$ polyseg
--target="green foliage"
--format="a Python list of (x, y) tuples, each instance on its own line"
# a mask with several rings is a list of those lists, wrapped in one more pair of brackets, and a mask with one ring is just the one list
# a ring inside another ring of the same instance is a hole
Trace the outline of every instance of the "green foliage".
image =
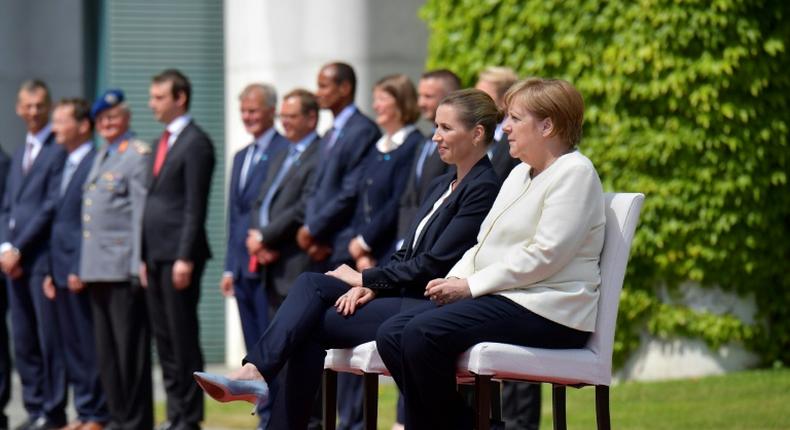
[[(621, 310), (616, 351), (620, 360), (638, 344), (638, 331), (645, 329), (654, 334), (702, 337), (714, 348), (729, 339), (748, 343), (768, 362), (790, 363), (790, 277), (786, 268), (790, 241), (790, 194), (788, 190), (788, 128), (790, 121), (790, 25), (790, 2), (779, 0), (616, 0), (605, 2), (589, 0), (540, 1), (494, 0), (428, 0), (421, 12), (431, 31), (427, 68), (446, 67), (456, 71), (468, 85), (474, 82), (477, 72), (489, 65), (507, 65), (524, 75), (561, 77), (575, 84), (584, 95), (587, 107), (582, 151), (594, 161), (607, 190), (643, 192), (647, 195), (631, 258)], [(749, 328), (729, 315), (719, 316), (661, 304), (654, 291), (657, 285), (676, 287), (687, 280), (704, 285), (717, 285), (734, 292), (754, 295), (759, 309), (758, 324)]]

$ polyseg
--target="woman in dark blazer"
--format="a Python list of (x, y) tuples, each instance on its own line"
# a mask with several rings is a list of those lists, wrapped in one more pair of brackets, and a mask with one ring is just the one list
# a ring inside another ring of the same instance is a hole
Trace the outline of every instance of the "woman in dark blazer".
[(474, 236), (497, 194), (499, 181), (486, 154), (486, 146), (491, 139), (500, 115), (490, 97), (477, 90), (464, 90), (451, 94), (442, 101), (437, 114), (437, 131), (435, 137), (442, 160), (456, 167), (456, 172), (437, 178), (411, 227), (409, 236), (400, 250), (381, 266), (358, 272), (345, 264), (325, 274), (305, 273), (299, 277), (267, 330), (244, 359), (244, 366), (227, 377), (197, 372), (195, 378), (208, 394), (219, 401), (244, 400), (260, 404), (268, 400), (268, 387), (265, 381), (273, 381), (288, 362), (284, 378), (285, 393), (277, 396), (270, 422), (271, 429), (306, 429), (311, 405), (320, 382), (326, 349), (351, 347), (374, 339), (378, 326), (389, 317), (409, 307), (426, 302), (423, 293), (429, 280), (446, 274), (466, 249), (475, 243)]
[(372, 267), (393, 252), (396, 239), (399, 201), (407, 183), (408, 172), (414, 157), (416, 146), (425, 139), (414, 124), (419, 118), (416, 89), (408, 77), (402, 74), (396, 74), (382, 78), (375, 85), (373, 91), (373, 108), (377, 115), (375, 120), (384, 133), (366, 158), (364, 170), (358, 189), (356, 209), (351, 223), (353, 234), (348, 246), (349, 259), (355, 261), (357, 270), (362, 270)]

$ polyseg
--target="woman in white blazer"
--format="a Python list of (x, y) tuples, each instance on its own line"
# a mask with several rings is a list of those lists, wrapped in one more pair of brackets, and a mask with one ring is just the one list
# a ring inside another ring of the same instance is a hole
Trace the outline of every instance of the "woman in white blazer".
[(490, 341), (546, 348), (579, 348), (586, 343), (595, 325), (600, 279), (599, 258), (604, 238), (604, 198), (600, 181), (592, 163), (575, 149), (581, 138), (584, 105), (582, 96), (572, 85), (563, 80), (532, 78), (516, 83), (506, 94), (507, 117), (504, 126), (512, 156), (522, 161), (507, 177), (489, 213), (482, 223), (475, 246), (465, 252), (446, 277), (429, 281), (424, 292), (430, 302), (392, 317), (381, 326), (377, 334), (377, 348), (405, 397), (407, 429), (463, 429), (472, 427), (471, 413), (456, 392), (455, 368), (458, 356), (475, 343)]

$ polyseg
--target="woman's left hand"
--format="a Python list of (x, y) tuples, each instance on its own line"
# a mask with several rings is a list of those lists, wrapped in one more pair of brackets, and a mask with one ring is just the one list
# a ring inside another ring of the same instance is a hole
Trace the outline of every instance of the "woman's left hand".
[(335, 304), (338, 313), (344, 316), (348, 316), (353, 315), (357, 308), (361, 307), (375, 298), (375, 292), (367, 287), (355, 287), (350, 289), (337, 300)]
[(335, 269), (327, 272), (324, 274), (326, 275), (334, 277), (346, 283), (352, 287), (362, 287), (363, 281), (362, 274), (349, 266), (344, 264)]
[(432, 280), (427, 284), (425, 294), (430, 300), (441, 306), (472, 297), (467, 279), (451, 278), (438, 278)]

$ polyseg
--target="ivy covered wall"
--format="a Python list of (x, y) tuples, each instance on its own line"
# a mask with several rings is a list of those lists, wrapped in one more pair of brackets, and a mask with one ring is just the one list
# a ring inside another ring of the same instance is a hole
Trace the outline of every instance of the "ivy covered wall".
[[(647, 195), (629, 266), (619, 317), (615, 359), (619, 363), (639, 344), (638, 333), (644, 329), (660, 337), (683, 336), (701, 338), (714, 348), (729, 341), (741, 342), (759, 353), (766, 364), (790, 363), (790, 191), (788, 187), (790, 104), (790, 2), (779, 0), (621, 0), (603, 1), (581, 0), (428, 0), (420, 13), (431, 31), (427, 69), (445, 67), (457, 72), (467, 84), (473, 84), (478, 71), (489, 65), (507, 65), (523, 76), (562, 77), (575, 84), (584, 95), (587, 108), (581, 150), (594, 161), (607, 191), (640, 191)], [(757, 324), (746, 325), (732, 315), (716, 315), (662, 303), (655, 294), (659, 285), (676, 288), (685, 281), (718, 286), (742, 295), (753, 295), (758, 307)]]

